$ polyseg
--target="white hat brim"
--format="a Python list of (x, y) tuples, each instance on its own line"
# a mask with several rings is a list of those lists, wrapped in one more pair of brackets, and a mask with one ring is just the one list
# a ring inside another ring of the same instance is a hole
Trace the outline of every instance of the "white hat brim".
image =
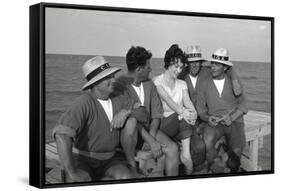
[(224, 64), (229, 66), (233, 66), (232, 62), (228, 61), (223, 61), (215, 59), (214, 60), (213, 58), (209, 60), (212, 62), (216, 62)]
[(201, 61), (207, 61), (203, 58), (188, 58), (187, 61), (188, 62)]
[(89, 86), (98, 81), (104, 78), (109, 75), (117, 72), (121, 70), (120, 68), (115, 67), (111, 67), (103, 71), (97, 75), (89, 81), (83, 86), (82, 90), (86, 90)]

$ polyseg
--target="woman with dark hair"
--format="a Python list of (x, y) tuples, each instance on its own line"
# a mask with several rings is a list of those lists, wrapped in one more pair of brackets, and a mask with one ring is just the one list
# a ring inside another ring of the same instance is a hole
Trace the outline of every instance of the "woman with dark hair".
[(181, 80), (177, 78), (182, 69), (184, 65), (185, 57), (183, 52), (177, 44), (173, 44), (166, 52), (164, 60), (165, 64), (164, 67), (166, 71), (162, 74), (158, 76), (153, 79), (155, 86), (156, 84), (157, 91), (160, 96), (163, 107), (164, 112), (163, 117), (160, 128), (165, 134), (174, 139), (181, 142), (182, 146), (180, 157), (181, 161), (185, 166), (185, 174), (191, 174), (193, 169), (193, 165), (190, 152), (190, 137), (192, 136), (193, 130), (192, 126), (196, 122), (197, 114), (188, 94), (188, 90), (185, 81)]

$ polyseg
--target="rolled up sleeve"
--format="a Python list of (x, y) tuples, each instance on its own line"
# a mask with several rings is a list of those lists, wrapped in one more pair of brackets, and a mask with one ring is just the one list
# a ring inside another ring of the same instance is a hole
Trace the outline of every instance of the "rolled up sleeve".
[(58, 134), (59, 135), (64, 135), (70, 137), (74, 140), (75, 140), (76, 136), (76, 132), (71, 128), (67, 126), (63, 125), (57, 125), (54, 129), (52, 133), (53, 138), (56, 139), (56, 135)]
[(76, 100), (75, 101), (61, 116), (58, 121), (58, 124), (54, 129), (52, 133), (54, 138), (56, 134), (62, 134), (70, 137), (74, 139), (75, 140), (78, 134), (84, 126), (86, 122), (87, 116), (88, 107), (90, 107), (90, 102), (89, 104), (87, 100), (89, 98), (82, 96)]

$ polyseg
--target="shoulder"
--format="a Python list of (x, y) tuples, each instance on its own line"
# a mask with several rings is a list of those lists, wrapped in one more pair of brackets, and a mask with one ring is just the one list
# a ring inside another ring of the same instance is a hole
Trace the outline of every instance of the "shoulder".
[(163, 81), (163, 74), (161, 74), (159, 75), (154, 77), (152, 80), (156, 86), (162, 83)]
[(91, 93), (84, 93), (78, 97), (74, 102), (75, 105), (85, 105), (91, 102), (93, 102), (93, 98), (94, 99), (90, 94)]
[(183, 80), (177, 79), (176, 82), (178, 85), (179, 86), (183, 88), (186, 88), (187, 86), (185, 81)]
[(151, 88), (155, 86), (152, 80), (148, 79), (150, 80), (148, 80), (144, 82), (143, 81), (143, 86), (146, 87)]
[(66, 111), (73, 112), (86, 112), (91, 110), (90, 108), (94, 107), (95, 106), (95, 102), (93, 97), (91, 97), (90, 93), (85, 93), (83, 94), (77, 98), (72, 103), (66, 110)]
[(148, 80), (148, 81), (143, 82), (143, 87), (145, 92), (150, 92), (153, 96), (155, 92), (157, 92), (156, 86), (153, 82), (152, 80)]

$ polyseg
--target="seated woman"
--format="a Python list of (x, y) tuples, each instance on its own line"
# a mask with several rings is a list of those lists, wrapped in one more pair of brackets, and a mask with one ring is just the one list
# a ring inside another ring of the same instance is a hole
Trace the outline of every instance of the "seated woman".
[(156, 76), (153, 80), (158, 92), (162, 102), (164, 111), (163, 116), (164, 117), (161, 122), (160, 129), (167, 135), (177, 141), (181, 141), (182, 145), (182, 150), (180, 156), (181, 161), (185, 167), (185, 172), (187, 175), (192, 173), (193, 168), (191, 156), (190, 151), (190, 138), (192, 135), (193, 130), (192, 126), (196, 122), (197, 114), (188, 94), (188, 90), (185, 81), (178, 79), (177, 78), (183, 67), (184, 58), (184, 54), (182, 50), (177, 46), (179, 45), (174, 44), (167, 50), (164, 58), (165, 66), (164, 64), (165, 71), (162, 75)]

